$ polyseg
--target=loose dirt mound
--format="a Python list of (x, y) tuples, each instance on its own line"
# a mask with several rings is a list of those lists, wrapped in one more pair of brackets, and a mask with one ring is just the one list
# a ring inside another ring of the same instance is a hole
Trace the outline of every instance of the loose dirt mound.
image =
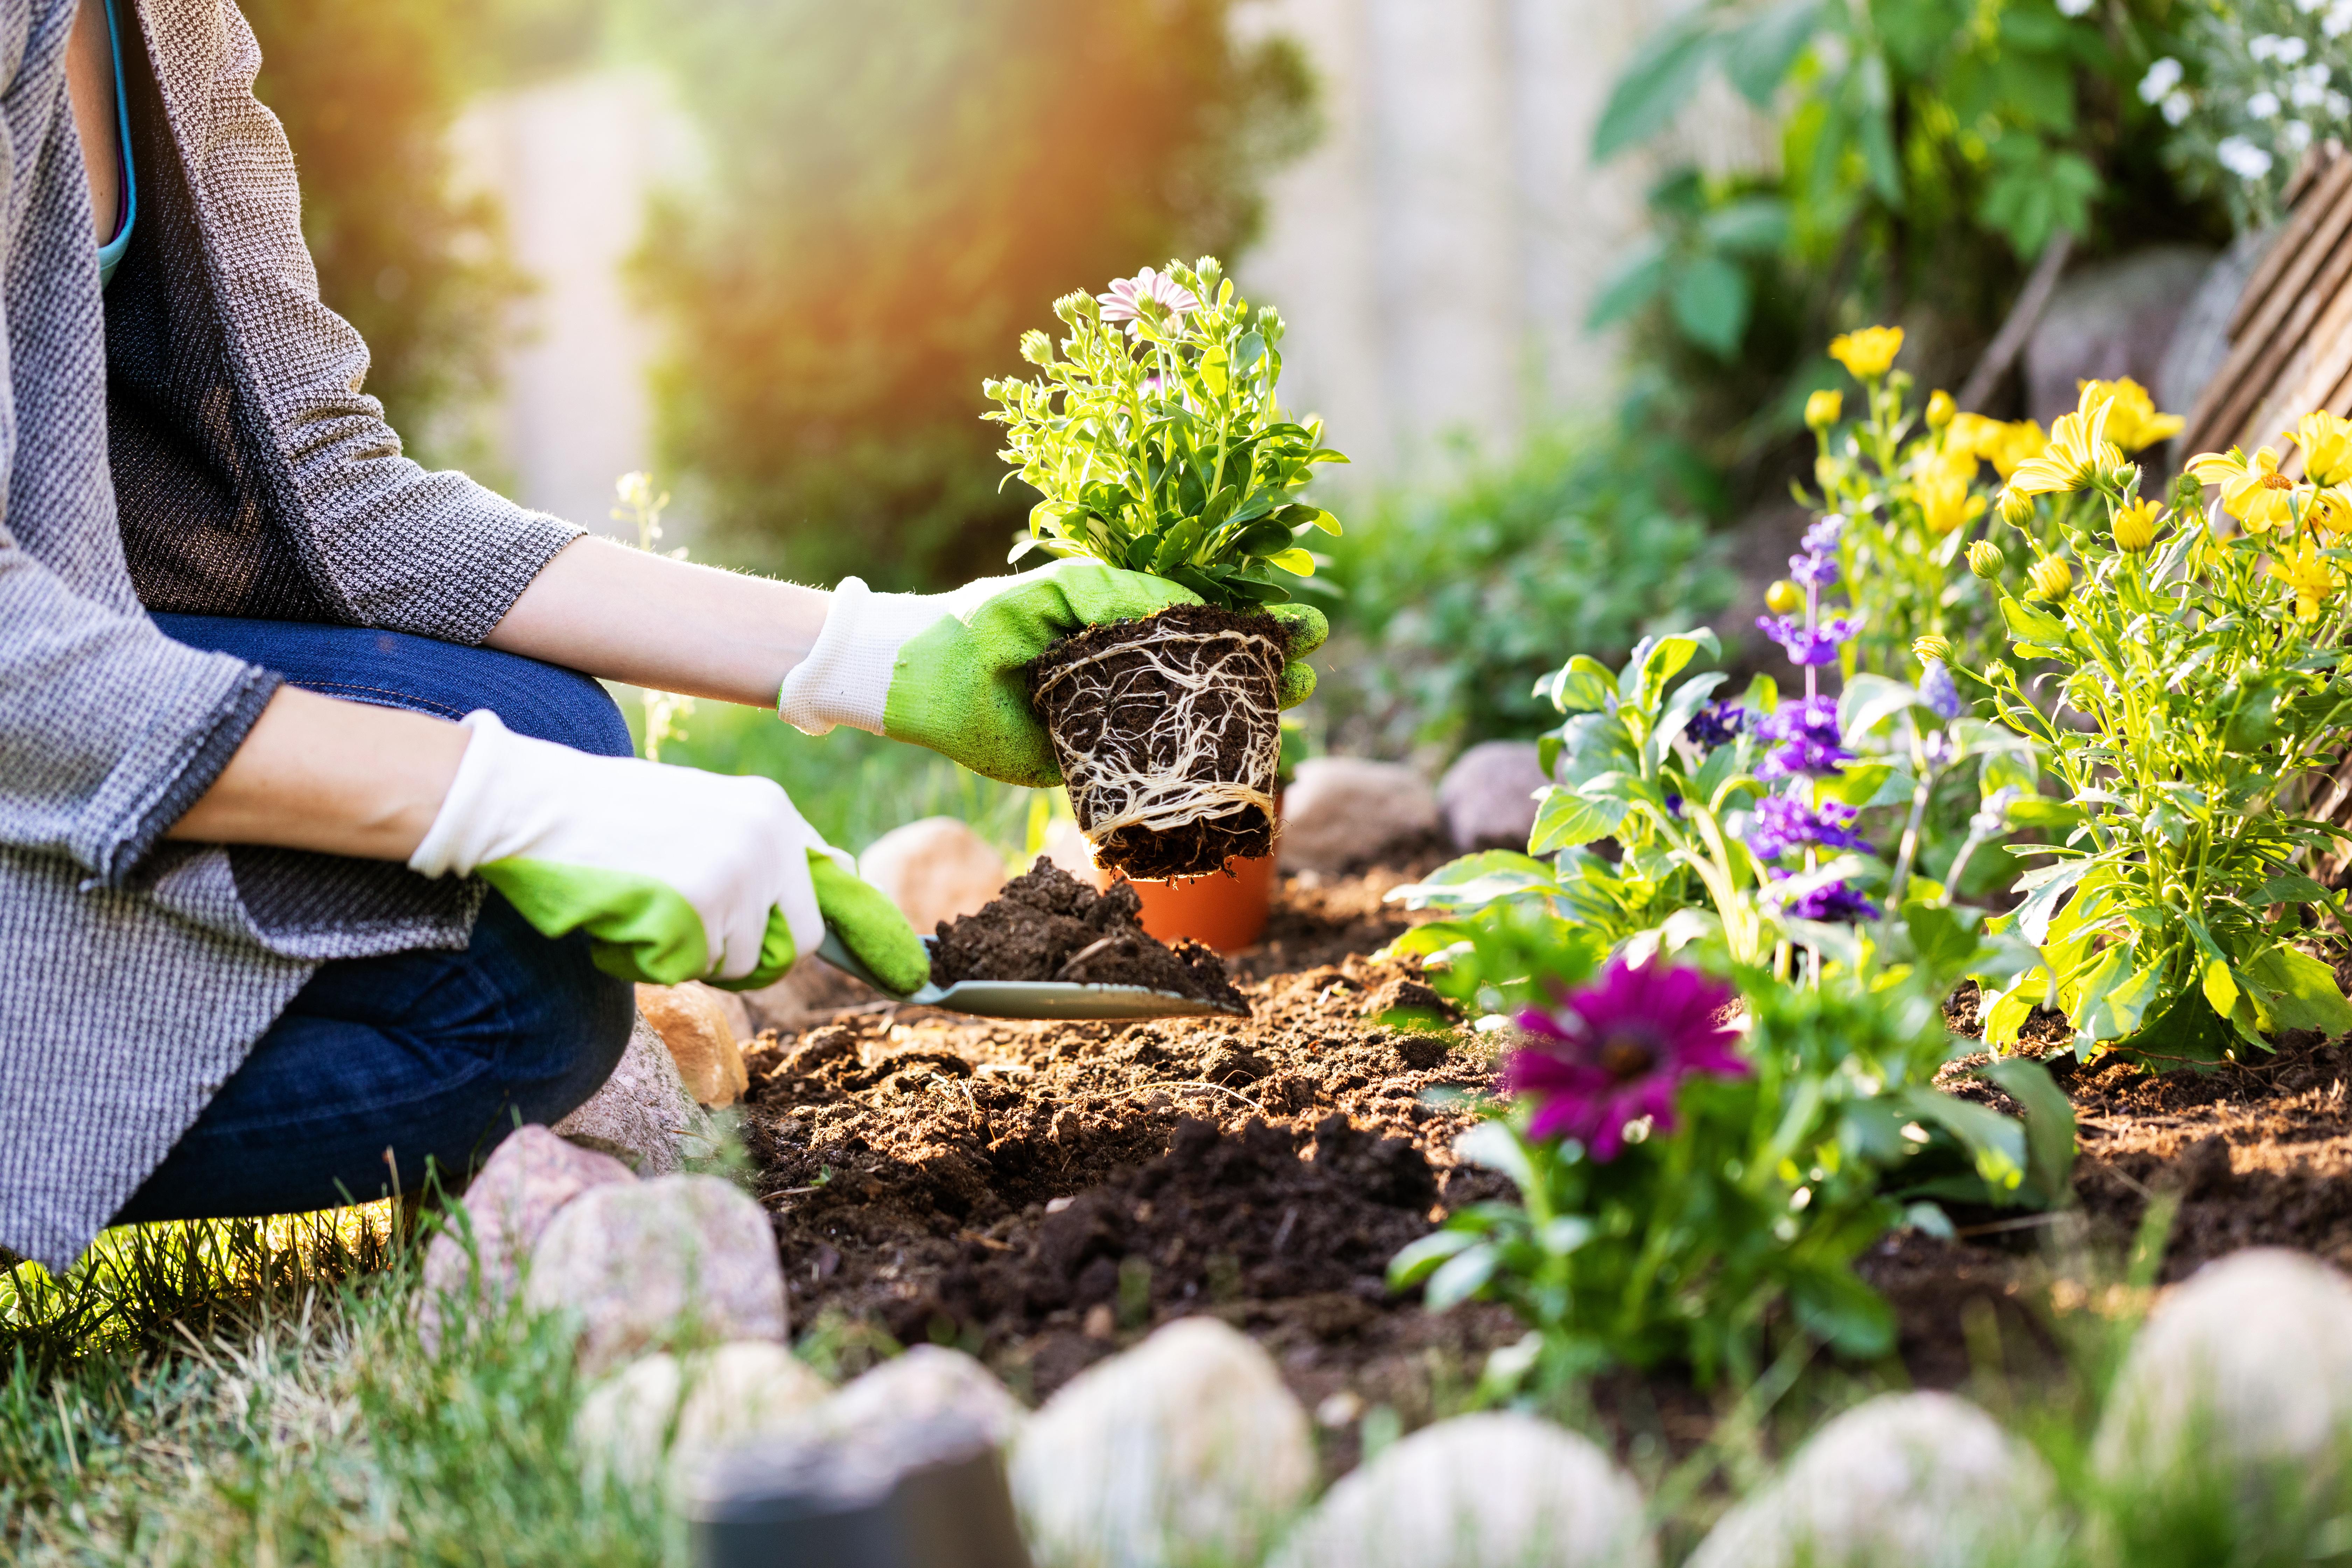
[(945, 988), (964, 980), (1053, 981), (1141, 986), (1202, 999), (1230, 1012), (1246, 1013), (1248, 1005), (1228, 981), (1222, 963), (1212, 950), (1191, 941), (1165, 947), (1144, 931), (1140, 922), (1140, 900), (1133, 886), (1121, 881), (1100, 894), (1041, 856), (1030, 871), (1011, 880), (980, 912), (940, 923), (932, 957), (932, 981)]

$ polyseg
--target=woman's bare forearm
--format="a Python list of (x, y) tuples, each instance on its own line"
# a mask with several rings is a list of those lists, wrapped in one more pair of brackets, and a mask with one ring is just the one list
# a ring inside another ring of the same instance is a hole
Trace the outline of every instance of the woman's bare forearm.
[(166, 834), (170, 838), (217, 843), (267, 845), (404, 863), (414, 852), (439, 812), (469, 738), (467, 730), (427, 715), (339, 700), (281, 686), (212, 787)]
[(487, 646), (638, 686), (762, 707), (773, 707), (783, 678), (806, 658), (824, 625), (831, 595), (817, 590), (672, 560), (594, 538), (583, 538), (550, 560), (486, 640)]

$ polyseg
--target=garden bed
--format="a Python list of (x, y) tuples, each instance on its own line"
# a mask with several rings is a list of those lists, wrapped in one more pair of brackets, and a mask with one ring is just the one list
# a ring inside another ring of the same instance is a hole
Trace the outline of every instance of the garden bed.
[[(1132, 1024), (1006, 1024), (873, 1002), (761, 1040), (745, 1121), (759, 1191), (775, 1218), (796, 1328), (872, 1326), (904, 1342), (940, 1337), (974, 1350), (1033, 1400), (1171, 1316), (1214, 1311), (1265, 1343), (1305, 1405), (1328, 1415), (1327, 1463), (1352, 1462), (1354, 1415), (1387, 1404), (1411, 1426), (1466, 1389), (1487, 1351), (1518, 1339), (1521, 1326), (1502, 1309), (1474, 1304), (1436, 1318), (1383, 1287), (1386, 1260), (1458, 1203), (1509, 1195), (1500, 1179), (1454, 1163), (1449, 1147), (1471, 1119), (1444, 1098), (1489, 1079), (1489, 1054), (1381, 1025), (1387, 1007), (1430, 1001), (1411, 966), (1370, 959), (1404, 924), (1381, 895), (1425, 866), (1285, 879), (1267, 941), (1234, 962), (1252, 1017)], [(2052, 1315), (2085, 1304), (2085, 1285), (2114, 1277), (2154, 1194), (2183, 1200), (2162, 1279), (2248, 1245), (2288, 1245), (2352, 1265), (2352, 1048), (2291, 1042), (2273, 1059), (2203, 1075), (2050, 1064), (2074, 1097), (2082, 1131), (2074, 1208), (2055, 1215), (1957, 1210), (1958, 1238), (1900, 1230), (1872, 1249), (1857, 1270), (1896, 1307), (1906, 1378), (1948, 1387), (1970, 1375), (1972, 1318), (1990, 1307), (2011, 1358), (2049, 1347)], [(1676, 1451), (1705, 1439), (1715, 1405), (1673, 1375), (1604, 1378), (1593, 1392), (1603, 1416), (1628, 1436), (1647, 1430)], [(2055, 1019), (2028, 1026), (2028, 1049), (2063, 1048)], [(1950, 1022), (1970, 1033), (1974, 1001), (1964, 988)], [(1953, 1070), (1947, 1080), (1980, 1099), (1999, 1094)]]

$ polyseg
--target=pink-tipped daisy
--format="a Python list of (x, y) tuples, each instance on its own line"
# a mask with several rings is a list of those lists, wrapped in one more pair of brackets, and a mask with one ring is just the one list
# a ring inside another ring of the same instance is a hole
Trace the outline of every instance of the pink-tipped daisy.
[(1537, 1106), (1528, 1131), (1535, 1137), (1569, 1136), (1582, 1142), (1597, 1162), (1609, 1162), (1622, 1151), (1626, 1125), (1648, 1117), (1654, 1131), (1670, 1132), (1675, 1124), (1675, 1096), (1683, 1079), (1700, 1073), (1727, 1078), (1746, 1077), (1751, 1069), (1733, 1050), (1738, 1033), (1720, 1020), (1734, 988), (1691, 969), (1655, 961), (1638, 966), (1613, 961), (1596, 984), (1564, 994), (1555, 1008), (1527, 1008), (1516, 1019), (1523, 1042), (1504, 1062), (1499, 1086), (1506, 1093), (1528, 1096)]
[(1197, 298), (1171, 276), (1145, 267), (1135, 278), (1115, 279), (1109, 286), (1109, 291), (1097, 297), (1106, 322), (1128, 321), (1129, 335), (1135, 334), (1143, 300), (1154, 300), (1178, 318), (1198, 308)]

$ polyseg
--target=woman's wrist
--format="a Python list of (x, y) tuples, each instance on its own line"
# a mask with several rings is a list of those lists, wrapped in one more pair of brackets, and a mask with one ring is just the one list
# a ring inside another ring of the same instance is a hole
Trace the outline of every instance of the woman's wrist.
[(175, 840), (280, 847), (398, 862), (407, 861), (431, 827), (467, 749), (468, 732), (457, 724), (418, 713), (341, 701), (285, 686), (275, 695), (213, 785), (165, 835)]

